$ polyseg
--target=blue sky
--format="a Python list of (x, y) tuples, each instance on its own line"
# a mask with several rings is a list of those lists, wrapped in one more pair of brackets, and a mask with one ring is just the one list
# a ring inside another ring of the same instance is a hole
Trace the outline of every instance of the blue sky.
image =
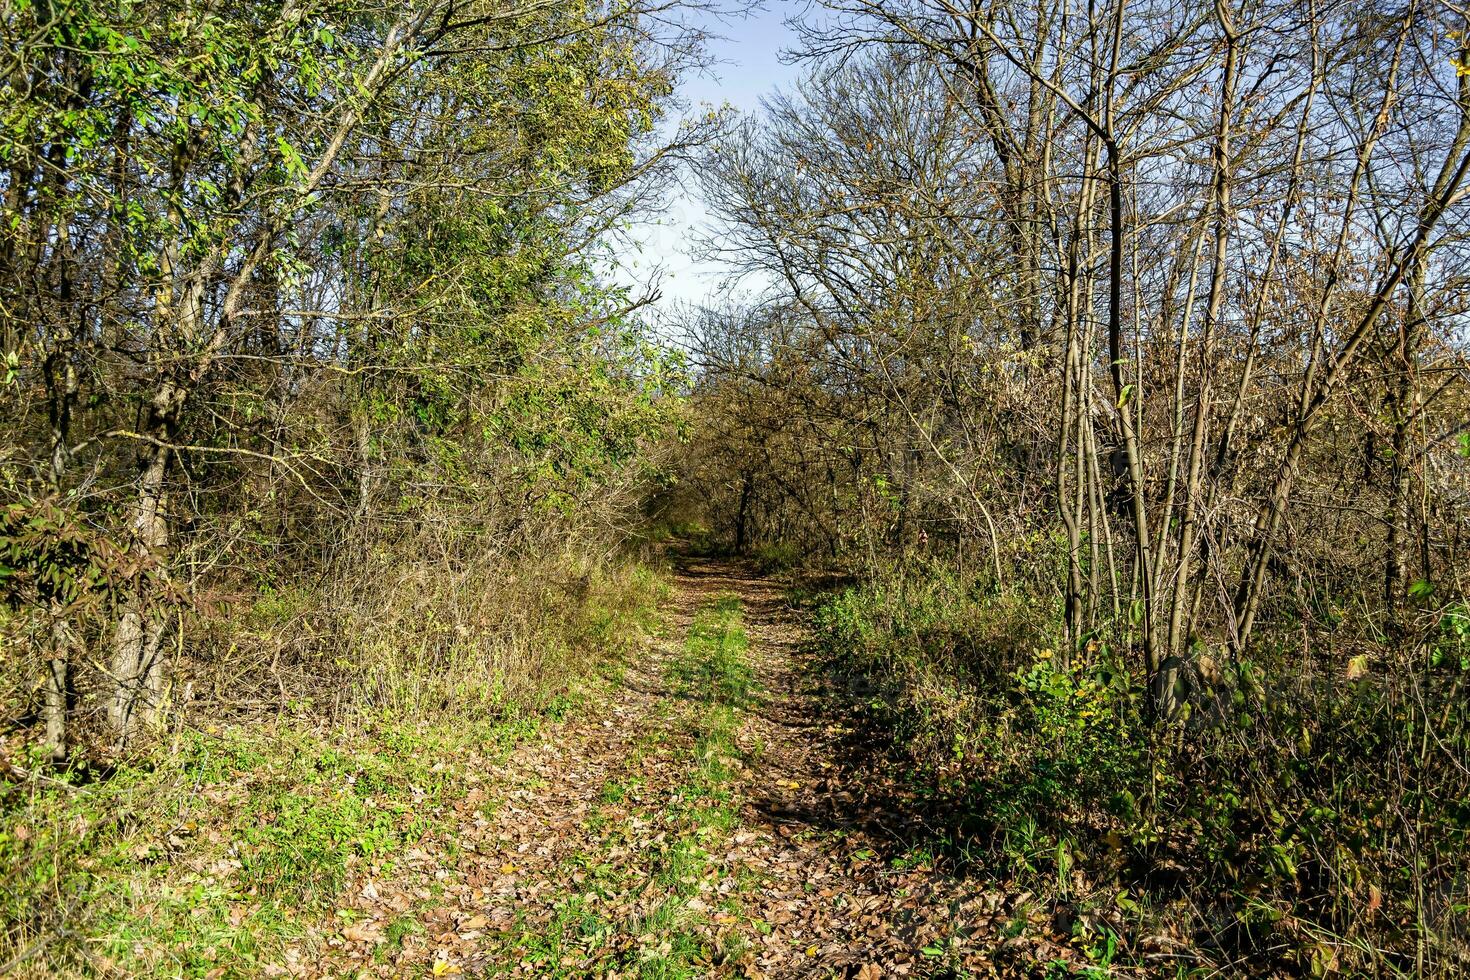
[[(708, 49), (714, 63), (708, 71), (685, 78), (679, 95), (686, 104), (685, 115), (702, 116), (708, 107), (728, 106), (742, 113), (758, 109), (763, 96), (788, 85), (797, 77), (800, 67), (782, 63), (782, 52), (796, 45), (796, 35), (785, 22), (808, 9), (805, 0), (769, 0), (754, 9), (743, 6), (721, 17), (695, 12), (688, 16), (710, 35)], [(637, 229), (633, 238), (642, 246), (624, 253), (623, 277), (642, 287), (656, 281), (662, 293), (660, 309), (666, 312), (682, 303), (702, 301), (715, 289), (720, 269), (695, 260), (691, 254), (693, 231), (708, 220), (696, 188), (687, 179), (681, 188), (675, 188), (657, 225)]]

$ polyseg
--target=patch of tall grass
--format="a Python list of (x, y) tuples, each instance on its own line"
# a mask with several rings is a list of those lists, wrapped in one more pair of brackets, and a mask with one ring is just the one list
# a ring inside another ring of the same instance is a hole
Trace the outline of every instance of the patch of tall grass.
[[(111, 973), (158, 976), (257, 975), (292, 950), (306, 958), (331, 929), (332, 900), (352, 876), (369, 868), (389, 869), (402, 853), (438, 828), (466, 782), (550, 715), (569, 709), (655, 625), (666, 586), (661, 571), (633, 563), (559, 557), (511, 563), (488, 555), (447, 568), (392, 561), (367, 561), (325, 590), (275, 587), (201, 630), (186, 666), (195, 691), (139, 751), (104, 768), (80, 758), (72, 769), (5, 784), (0, 791), (0, 962), (20, 977)], [(235, 663), (248, 642), (269, 682), (250, 679), (246, 696), (209, 698), (226, 662)], [(232, 656), (212, 660), (214, 642), (230, 643)]]

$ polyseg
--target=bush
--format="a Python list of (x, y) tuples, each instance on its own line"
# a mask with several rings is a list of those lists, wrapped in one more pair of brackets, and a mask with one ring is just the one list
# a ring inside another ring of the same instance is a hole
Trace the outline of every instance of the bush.
[(919, 577), (894, 573), (828, 597), (814, 616), (816, 642), (835, 668), (863, 690), (872, 721), (891, 733), (893, 749), (914, 772), (920, 791), (944, 800), (959, 850), (1007, 879), (1018, 875), (1061, 907), (1078, 903), (1077, 881), (1090, 883), (1082, 912), (1119, 927), (1124, 949), (1139, 952), (1149, 936), (1166, 930), (1191, 936), (1200, 961), (1277, 968), (1452, 973), (1466, 962), (1470, 881), (1462, 858), (1470, 846), (1470, 733), (1459, 664), (1431, 650), (1418, 665), (1384, 652), (1333, 678), (1293, 660), (1223, 664), (1186, 722), (1150, 725), (1141, 672), (1096, 638), (1069, 652), (1047, 645), (1057, 631), (1016, 597), (987, 595), (942, 572)]

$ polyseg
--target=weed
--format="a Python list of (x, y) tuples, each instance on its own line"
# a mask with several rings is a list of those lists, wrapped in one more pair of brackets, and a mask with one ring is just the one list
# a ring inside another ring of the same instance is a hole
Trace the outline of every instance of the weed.
[[(817, 643), (903, 759), (915, 795), (947, 804), (957, 856), (1061, 902), (1075, 897), (1078, 881), (1107, 882), (1118, 899), (1104, 903), (1103, 916), (1130, 930), (1154, 929), (1167, 908), (1193, 907), (1175, 927), (1216, 936), (1202, 961), (1269, 955), (1297, 965), (1332, 949), (1340, 962), (1373, 974), (1416, 965), (1426, 950), (1452, 949), (1464, 927), (1451, 910), (1464, 902), (1463, 850), (1470, 836), (1461, 789), (1463, 768), (1432, 764), (1432, 759), (1470, 754), (1470, 731), (1449, 688), (1436, 694), (1368, 679), (1363, 661), (1348, 662), (1345, 684), (1312, 678), (1293, 649), (1222, 665), (1209, 659), (1210, 687), (1198, 696), (1198, 713), (1170, 727), (1151, 723), (1140, 665), (1128, 661), (1099, 634), (1071, 649), (1056, 647), (1054, 620), (1021, 610), (1018, 598), (969, 587), (946, 569), (909, 569), (829, 597), (815, 615)], [(1449, 671), (1454, 657), (1437, 653), (1459, 642), (1454, 610), (1444, 615), (1425, 658), (1428, 671)], [(1122, 934), (1103, 940), (1099, 957), (1119, 963), (1132, 944)], [(1391, 952), (1356, 939), (1371, 927), (1398, 944)], [(1404, 772), (1386, 777), (1372, 759), (1404, 759)], [(1428, 711), (1439, 734), (1429, 738)]]

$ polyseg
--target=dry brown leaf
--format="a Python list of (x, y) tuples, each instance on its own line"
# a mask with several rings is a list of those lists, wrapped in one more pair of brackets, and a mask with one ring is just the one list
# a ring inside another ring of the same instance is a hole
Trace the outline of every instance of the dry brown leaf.
[(343, 937), (352, 943), (367, 944), (375, 944), (381, 936), (380, 931), (370, 922), (363, 922), (350, 925), (342, 930)]

